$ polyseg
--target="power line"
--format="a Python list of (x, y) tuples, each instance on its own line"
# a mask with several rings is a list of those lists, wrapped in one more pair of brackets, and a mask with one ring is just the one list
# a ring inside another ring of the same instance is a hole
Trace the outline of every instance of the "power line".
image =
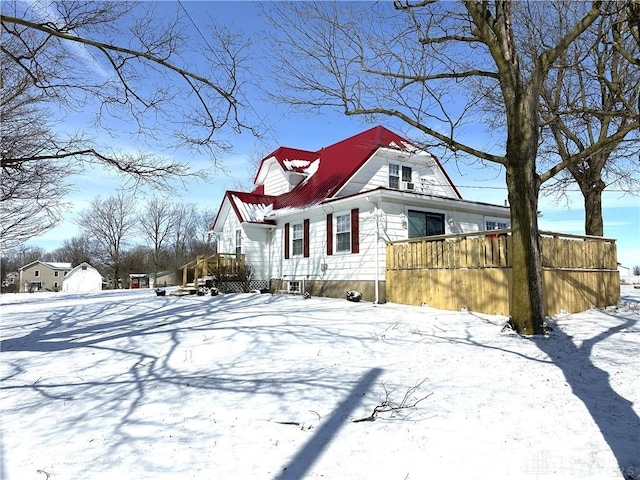
[[(277, 147), (279, 143), (272, 130), (266, 123), (262, 116), (257, 112), (241, 90), (238, 90), (238, 94), (249, 108), (259, 120), (260, 124), (259, 126), (264, 128), (266, 132), (275, 142)], [(178, 0), (177, 2), (182, 9), (186, 16), (192, 24), (218, 62), (222, 63), (214, 48), (210, 44), (183, 4), (182, 0)]]
[[(456, 185), (456, 188), (482, 189), (502, 190), (507, 191), (508, 189), (507, 187), (495, 186), (485, 186), (463, 185)], [(606, 188), (603, 193), (630, 193), (629, 190), (621, 189), (612, 189)], [(570, 192), (581, 192), (580, 188), (564, 188), (563, 191)], [(442, 186), (448, 186), (446, 185), (439, 185)]]

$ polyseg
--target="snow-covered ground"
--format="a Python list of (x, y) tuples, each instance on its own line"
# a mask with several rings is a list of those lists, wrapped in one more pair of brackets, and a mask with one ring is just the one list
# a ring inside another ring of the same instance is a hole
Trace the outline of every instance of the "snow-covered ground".
[[(583, 479), (625, 478), (640, 478), (640, 290), (622, 286), (622, 303), (617, 307), (550, 318), (554, 330), (548, 337), (526, 338), (501, 330), (506, 318), (391, 304), (354, 303), (336, 299), (244, 294), (217, 296), (157, 297), (152, 290), (106, 292), (91, 294), (20, 294), (0, 296), (2, 346), (0, 372), (1, 448), (0, 478), (13, 480), (98, 479)], [(375, 421), (353, 422), (371, 415), (377, 406), (401, 407), (377, 414)]]

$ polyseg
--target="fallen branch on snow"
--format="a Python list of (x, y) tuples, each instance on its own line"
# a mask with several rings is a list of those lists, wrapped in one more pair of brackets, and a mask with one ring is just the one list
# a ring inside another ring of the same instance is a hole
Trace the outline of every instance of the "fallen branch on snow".
[(416, 399), (410, 403), (411, 399), (415, 393), (422, 385), (426, 380), (426, 378), (420, 382), (407, 390), (402, 399), (398, 404), (390, 399), (390, 395), (396, 390), (388, 390), (384, 384), (382, 384), (385, 391), (385, 400), (374, 408), (372, 412), (369, 416), (354, 420), (351, 422), (356, 423), (370, 421), (375, 421), (377, 416), (381, 413), (384, 413), (396, 411), (404, 409), (414, 408), (421, 402), (433, 394), (432, 392), (420, 398)]

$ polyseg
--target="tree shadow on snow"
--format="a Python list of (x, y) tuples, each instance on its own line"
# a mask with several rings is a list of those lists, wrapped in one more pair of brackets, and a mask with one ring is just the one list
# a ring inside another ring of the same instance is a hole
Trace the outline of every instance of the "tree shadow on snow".
[(538, 335), (530, 338), (543, 352), (547, 354), (554, 365), (561, 369), (574, 395), (580, 399), (595, 422), (616, 459), (620, 473), (627, 480), (640, 480), (640, 419), (633, 408), (633, 403), (617, 393), (611, 384), (609, 373), (595, 365), (592, 360), (594, 346), (612, 336), (629, 331), (638, 324), (637, 314), (619, 315), (608, 313), (622, 322), (589, 339), (585, 339), (579, 346), (557, 325), (548, 337)]
[[(67, 402), (77, 402), (82, 406), (65, 415), (59, 426), (45, 434), (50, 436), (88, 431), (96, 418), (115, 418), (105, 454), (117, 455), (121, 447), (134, 450), (140, 445), (150, 445), (159, 440), (152, 435), (171, 430), (174, 420), (167, 412), (167, 420), (140, 412), (142, 406), (153, 405), (170, 408), (172, 399), (195, 394), (210, 397), (210, 408), (200, 414), (206, 422), (216, 407), (216, 392), (230, 392), (242, 399), (258, 395), (279, 399), (317, 389), (339, 395), (351, 393), (335, 415), (343, 415), (352, 405), (354, 392), (365, 388), (363, 379), (354, 390), (337, 380), (331, 369), (287, 368), (278, 362), (256, 362), (255, 358), (278, 359), (282, 354), (283, 342), (303, 347), (309, 345), (314, 357), (320, 345), (329, 346), (339, 337), (344, 340), (364, 344), (369, 338), (339, 330), (339, 321), (333, 322), (330, 307), (324, 312), (322, 302), (314, 303), (315, 321), (308, 317), (308, 302), (281, 302), (277, 296), (257, 295), (225, 295), (217, 297), (156, 297), (127, 300), (116, 303), (102, 302), (73, 305), (61, 305), (54, 309), (8, 314), (12, 317), (1, 341), (5, 374), (1, 380), (4, 396), (24, 393), (29, 402), (17, 402), (12, 409), (13, 413), (28, 415), (48, 414), (59, 405), (62, 413)], [(55, 370), (42, 361), (43, 355), (12, 355), (12, 352), (54, 353), (59, 352), (82, 352), (74, 371)], [(224, 350), (231, 348), (231, 353), (208, 364), (190, 365), (192, 348)], [(343, 420), (333, 416), (315, 437), (314, 448), (328, 442)], [(291, 471), (297, 471), (316, 459), (305, 449), (292, 464)], [(236, 339), (247, 348), (241, 351), (232, 350)], [(187, 432), (182, 426), (181, 436), (200, 435), (199, 431)], [(364, 378), (372, 382), (378, 374), (368, 373)], [(146, 466), (152, 473), (157, 466), (150, 464)]]
[(302, 479), (311, 467), (321, 455), (357, 406), (365, 394), (371, 387), (383, 370), (379, 368), (371, 368), (351, 390), (346, 397), (337, 407), (328, 419), (317, 429), (312, 437), (299, 451), (279, 475), (274, 480), (295, 480)]

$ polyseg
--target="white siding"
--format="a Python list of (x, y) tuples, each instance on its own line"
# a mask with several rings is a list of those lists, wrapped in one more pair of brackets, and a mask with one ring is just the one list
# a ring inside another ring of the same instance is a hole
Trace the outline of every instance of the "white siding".
[[(404, 166), (412, 168), (413, 192), (418, 193), (456, 198), (455, 192), (447, 178), (438, 166), (435, 160), (428, 154), (416, 154), (409, 156), (395, 156), (387, 150), (380, 150), (370, 159), (360, 169), (341, 190), (340, 196), (345, 196), (370, 190), (380, 187), (389, 188), (389, 164), (394, 163), (400, 167)], [(401, 177), (399, 189), (403, 190), (404, 186)]]
[(265, 195), (280, 195), (290, 191), (290, 186), (287, 178), (284, 172), (277, 163), (273, 163), (269, 166), (264, 183), (264, 191)]
[[(392, 203), (384, 203), (382, 206), (384, 211), (383, 218), (385, 237), (386, 241), (402, 240), (408, 238), (407, 219), (408, 210), (415, 210), (436, 213), (440, 213), (445, 215), (445, 234), (456, 234), (480, 231), (485, 230), (485, 218), (501, 218), (509, 224), (509, 215), (506, 211), (504, 217), (495, 216), (487, 217), (485, 216), (481, 206), (476, 207), (479, 211), (476, 212), (470, 211), (468, 205), (463, 204), (456, 208), (450, 208), (446, 209), (441, 206), (426, 206), (423, 204), (408, 205)], [(467, 205), (467, 209), (463, 208)]]
[(270, 280), (270, 260), (268, 246), (268, 237), (270, 233), (269, 227), (259, 226), (250, 224), (246, 224), (243, 233), (243, 252), (245, 255), (245, 263), (251, 266), (253, 270), (255, 280)]
[(236, 230), (241, 227), (240, 223), (232, 210), (230, 208), (229, 213), (225, 219), (223, 225), (222, 233), (219, 237), (219, 253), (235, 253), (235, 248)]
[[(272, 273), (274, 278), (283, 278), (287, 280), (356, 280), (373, 279), (375, 275), (375, 224), (372, 204), (368, 203), (359, 207), (359, 247), (360, 253), (340, 252), (335, 252), (335, 247), (332, 255), (327, 255), (326, 248), (326, 213), (321, 209), (311, 209), (307, 211), (307, 215), (290, 221), (279, 223), (274, 233), (271, 251), (274, 260)], [(288, 259), (284, 259), (284, 223), (291, 223), (307, 218), (310, 220), (309, 245), (310, 256), (306, 258), (302, 256), (292, 256)], [(384, 242), (380, 241), (380, 248), (381, 255), (379, 259), (384, 267)], [(336, 214), (350, 213), (350, 208), (343, 211), (339, 210), (333, 212), (334, 220)], [(381, 268), (381, 280), (384, 276), (384, 268)]]
[[(451, 234), (484, 230), (485, 216), (480, 205), (461, 204), (459, 208), (446, 210), (442, 205), (428, 207), (423, 201), (412, 206), (402, 203), (382, 202), (376, 215), (372, 203), (363, 201), (359, 206), (359, 253), (336, 252), (334, 247), (332, 256), (326, 254), (326, 212), (319, 208), (310, 209), (296, 218), (282, 219), (274, 230), (271, 244), (272, 278), (280, 278), (302, 281), (307, 279), (342, 280), (374, 280), (376, 273), (376, 243), (378, 248), (378, 273), (380, 281), (384, 279), (385, 269), (386, 241), (408, 239), (407, 216), (409, 209), (445, 214), (445, 234)], [(288, 259), (284, 259), (284, 223), (292, 224), (307, 217), (310, 221), (309, 257), (292, 256)], [(349, 212), (352, 207), (332, 211), (334, 222), (336, 215)], [(477, 212), (469, 211), (473, 207)], [(378, 228), (379, 235), (375, 234)], [(335, 236), (335, 225), (333, 229)]]
[(242, 225), (238, 220), (235, 214), (231, 212), (224, 221), (221, 235), (219, 235), (219, 253), (235, 253), (236, 241), (236, 232), (239, 228), (241, 232), (242, 249), (241, 253), (245, 254), (245, 264), (251, 266), (253, 270), (255, 280), (268, 280), (270, 277), (270, 263), (268, 245), (268, 237), (270, 234), (270, 227), (263, 225), (246, 224)]

